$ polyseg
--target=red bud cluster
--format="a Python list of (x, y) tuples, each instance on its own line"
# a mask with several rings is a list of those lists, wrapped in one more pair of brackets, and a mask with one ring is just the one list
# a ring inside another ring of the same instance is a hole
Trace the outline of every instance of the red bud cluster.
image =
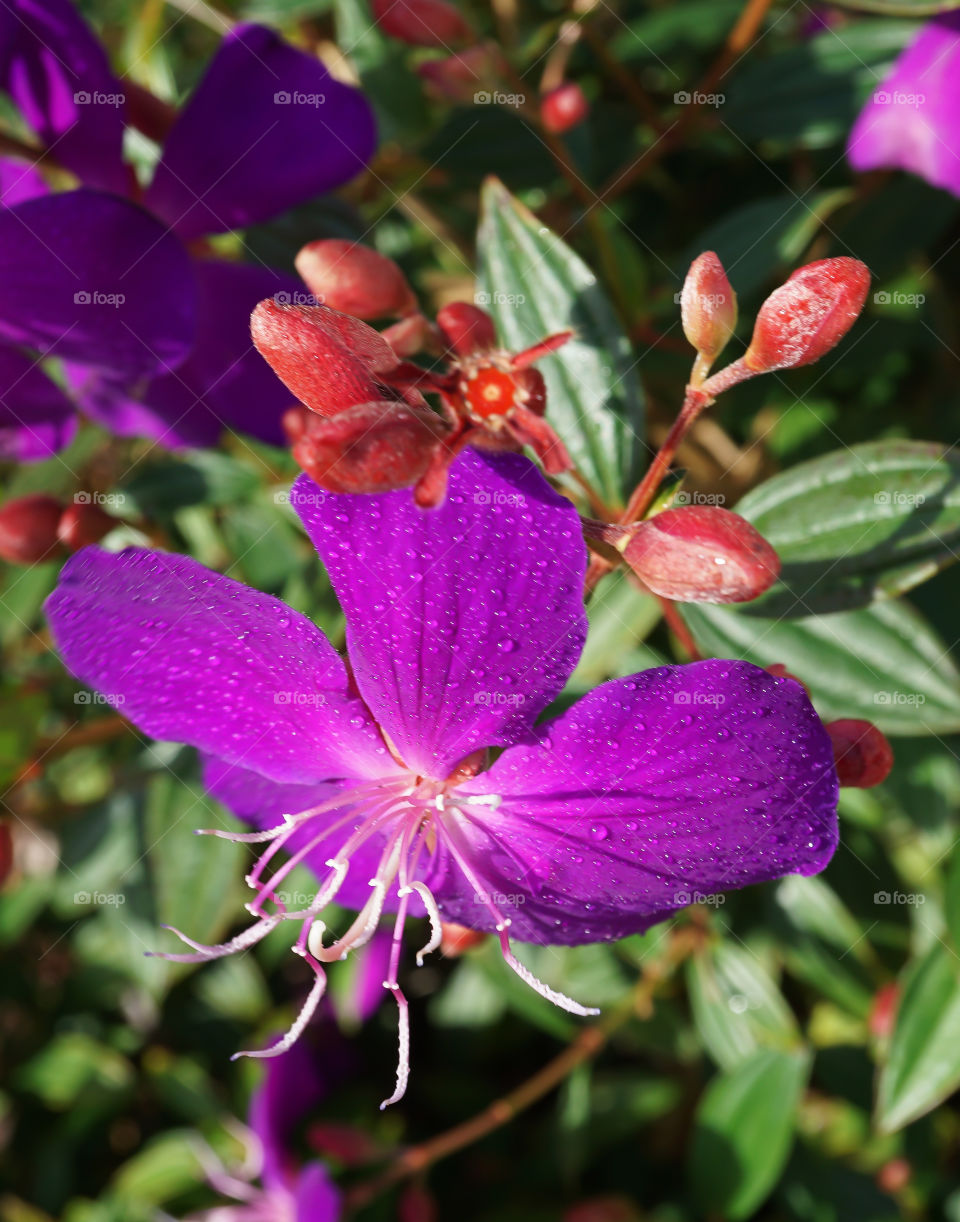
[(775, 551), (747, 520), (728, 510), (713, 506), (687, 506), (668, 509), (632, 528), (618, 546), (626, 563), (651, 591), (663, 597), (682, 602), (732, 603), (753, 600), (770, 587), (779, 575), (780, 563)]
[(16, 564), (29, 565), (53, 558), (61, 545), (71, 552), (99, 541), (118, 523), (95, 503), (76, 502), (66, 506), (51, 496), (34, 494), (9, 500), (0, 509), (0, 559)]

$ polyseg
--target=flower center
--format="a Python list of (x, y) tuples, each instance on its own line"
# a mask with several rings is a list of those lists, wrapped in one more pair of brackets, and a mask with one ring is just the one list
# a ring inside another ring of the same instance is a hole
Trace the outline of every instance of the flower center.
[(489, 423), (495, 426), (500, 418), (505, 417), (527, 397), (504, 358), (487, 356), (483, 359), (463, 362), (459, 389), (467, 414), (476, 421)]

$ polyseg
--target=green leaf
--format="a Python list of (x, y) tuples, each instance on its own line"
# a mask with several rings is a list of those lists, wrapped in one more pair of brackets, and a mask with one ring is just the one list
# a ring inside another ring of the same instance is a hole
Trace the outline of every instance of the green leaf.
[(137, 469), (137, 473), (122, 487), (120, 494), (127, 499), (122, 504), (126, 513), (133, 511), (150, 518), (168, 516), (188, 506), (229, 504), (245, 499), (259, 486), (259, 476), (256, 470), (227, 455), (209, 450), (185, 451), (176, 457), (167, 457)]
[(800, 1033), (793, 1015), (775, 982), (758, 956), (747, 949), (723, 941), (695, 955), (690, 959), (687, 976), (692, 1012), (698, 1033), (706, 1049), (722, 1069), (731, 1070), (763, 1047), (786, 1051), (796, 1048), (800, 1041)]
[(124, 1096), (133, 1087), (134, 1073), (131, 1064), (113, 1049), (80, 1032), (73, 1032), (58, 1036), (23, 1066), (16, 1078), (20, 1087), (39, 1097), (49, 1109), (64, 1111), (80, 1100), (88, 1107), (95, 1103), (102, 1104), (112, 1098)]
[(777, 550), (783, 566), (780, 580), (766, 595), (742, 609), (742, 614), (768, 617), (797, 616), (852, 609), (904, 592), (955, 561), (960, 547), (960, 457), (940, 443), (891, 441), (857, 445), (798, 465), (764, 482), (741, 500), (737, 508)]
[(945, 917), (950, 939), (955, 951), (960, 952), (960, 849), (954, 848), (947, 874), (944, 902)]
[(905, 980), (887, 1061), (880, 1073), (876, 1114), (877, 1125), (885, 1133), (895, 1132), (930, 1111), (960, 1086), (960, 961), (949, 948), (938, 942), (909, 971)]
[(598, 281), (579, 256), (513, 197), (499, 181), (490, 178), (483, 190), (483, 212), (478, 237), (478, 300), (494, 317), (502, 344), (516, 352), (533, 345), (549, 334), (573, 327), (577, 333), (574, 339), (539, 364), (547, 385), (548, 416), (580, 470), (611, 506), (621, 504), (636, 472), (637, 442), (642, 425), (642, 396), (628, 342)]
[(587, 607), (590, 626), (587, 641), (576, 668), (569, 681), (571, 688), (578, 691), (590, 690), (607, 679), (621, 676), (664, 663), (651, 648), (643, 644), (644, 639), (659, 621), (662, 613), (654, 597), (642, 593), (628, 579), (622, 567), (600, 585)]
[(792, 1146), (797, 1110), (809, 1073), (809, 1057), (804, 1054), (791, 1055), (762, 1049), (733, 1069), (714, 1078), (705, 1092), (698, 1108), (690, 1155), (690, 1174), (695, 1193), (710, 1216), (723, 1216), (734, 1220), (747, 1217), (764, 1201), (782, 1173)]
[(948, 657), (948, 647), (921, 614), (899, 599), (860, 610), (794, 620), (765, 619), (717, 606), (687, 604), (680, 609), (701, 649), (712, 656), (745, 659), (763, 667), (780, 662), (809, 685), (819, 712), (826, 718), (857, 717), (871, 720), (887, 733), (907, 736), (953, 732), (960, 729), (960, 674)]

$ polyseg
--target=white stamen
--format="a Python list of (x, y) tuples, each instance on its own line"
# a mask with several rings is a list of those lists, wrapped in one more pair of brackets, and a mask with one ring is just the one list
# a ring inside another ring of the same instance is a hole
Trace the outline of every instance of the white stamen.
[(410, 1069), (410, 1039), (409, 1008), (406, 998), (398, 986), (387, 981), (383, 985), (394, 994), (398, 1008), (398, 1060), (396, 1084), (393, 1094), (379, 1105), (381, 1111), (403, 1098), (408, 1084)]
[(419, 881), (413, 881), (405, 888), (401, 889), (397, 894), (401, 897), (414, 891), (419, 895), (425, 907), (431, 928), (430, 938), (427, 943), (416, 955), (416, 962), (418, 967), (423, 966), (424, 958), (435, 951), (440, 945), (442, 941), (442, 929), (440, 913), (433, 894), (425, 884)]
[(281, 918), (278, 914), (264, 918), (225, 943), (215, 946), (209, 946), (195, 941), (173, 926), (162, 926), (186, 944), (194, 948), (194, 952), (189, 954), (162, 952), (147, 952), (148, 957), (155, 957), (175, 962), (195, 962), (218, 958), (243, 950), (257, 943), (280, 924)]
[(543, 997), (564, 1010), (582, 1017), (595, 1016), (601, 1013), (598, 1008), (586, 1007), (550, 987), (536, 977), (533, 972), (517, 959), (510, 948), (508, 934), (505, 927), (499, 931), (500, 944), (504, 960), (521, 979)]
[(295, 1044), (312, 1017), (323, 996), (326, 986), (326, 976), (319, 963), (312, 961), (311, 965), (316, 973), (316, 979), (300, 1012), (289, 1030), (278, 1043), (267, 1049), (259, 1050), (246, 1050), (232, 1054), (231, 1060), (235, 1060), (242, 1056), (263, 1059), (275, 1057), (285, 1052)]

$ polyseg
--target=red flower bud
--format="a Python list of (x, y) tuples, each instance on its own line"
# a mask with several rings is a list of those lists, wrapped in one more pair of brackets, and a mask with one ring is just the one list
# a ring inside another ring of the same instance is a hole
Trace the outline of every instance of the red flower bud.
[(893, 766), (894, 758), (892, 749), (884, 734), (869, 721), (857, 719), (841, 719), (825, 724), (833, 746), (834, 756), (840, 785), (846, 787), (870, 788), (885, 780)]
[(913, 1169), (909, 1161), (902, 1158), (895, 1158), (889, 1160), (880, 1167), (876, 1175), (876, 1182), (881, 1191), (892, 1195), (896, 1195), (904, 1191), (910, 1183), (912, 1177)]
[(863, 308), (870, 282), (870, 274), (864, 263), (849, 257), (838, 257), (812, 263), (799, 269), (763, 303), (757, 317), (750, 346), (742, 361), (752, 372), (764, 372), (781, 368), (800, 366), (814, 362), (830, 351), (850, 329)]
[(887, 1040), (893, 1032), (900, 995), (900, 987), (895, 981), (880, 987), (874, 996), (867, 1022), (870, 1033), (873, 1037), (879, 1040)]
[(251, 316), (251, 331), (254, 344), (295, 397), (320, 416), (329, 417), (357, 404), (379, 400), (387, 396), (374, 376), (397, 366), (397, 358), (387, 342), (375, 330), (359, 320), (326, 307), (283, 304), (269, 298), (259, 303)]
[(390, 491), (413, 484), (425, 473), (441, 439), (450, 429), (445, 422), (427, 408), (416, 408), (404, 403), (381, 401), (356, 405), (328, 419), (309, 418), (305, 432), (293, 444), (293, 457), (321, 488), (338, 493), (374, 493)]
[(625, 561), (650, 590), (663, 597), (682, 602), (730, 603), (748, 601), (759, 596), (776, 580), (780, 570), (779, 558), (771, 546), (747, 520), (728, 510), (712, 506), (685, 506), (665, 510), (634, 528), (620, 547)]
[(424, 315), (418, 312), (406, 317), (386, 328), (380, 333), (399, 359), (405, 359), (435, 345), (436, 339), (436, 329)]
[(441, 953), (448, 958), (455, 958), (483, 943), (487, 937), (485, 933), (451, 922), (442, 922), (441, 927), (442, 934)]
[(540, 114), (542, 122), (547, 131), (558, 134), (565, 132), (583, 121), (589, 115), (589, 104), (580, 86), (574, 82), (565, 82), (545, 94), (540, 101)]
[(318, 302), (340, 312), (364, 319), (407, 315), (417, 310), (416, 298), (402, 271), (393, 260), (364, 245), (339, 239), (311, 241), (299, 251), (295, 259), (296, 270)]
[(50, 496), (35, 494), (10, 500), (0, 508), (0, 558), (14, 564), (33, 564), (48, 558), (55, 552), (58, 541), (57, 531), (63, 508), (59, 501)]
[(502, 78), (507, 68), (500, 48), (493, 43), (487, 42), (468, 47), (457, 55), (429, 60), (417, 66), (417, 72), (436, 95), (453, 102), (472, 103), (478, 91), (490, 91)]
[(117, 519), (108, 514), (98, 505), (91, 503), (75, 503), (67, 507), (63, 512), (58, 525), (58, 539), (69, 551), (76, 551), (83, 547), (97, 543), (117, 525)]
[(714, 252), (708, 251), (698, 256), (691, 265), (686, 277), (681, 295), (681, 314), (684, 333), (687, 339), (703, 358), (708, 366), (714, 362), (727, 343), (735, 328), (737, 320), (737, 299), (720, 260)]
[(456, 41), (469, 38), (472, 32), (467, 20), (451, 5), (442, 0), (372, 0), (371, 8), (374, 19), (386, 34), (413, 45), (445, 47)]
[(490, 315), (475, 305), (463, 302), (453, 302), (442, 307), (437, 313), (436, 322), (449, 346), (459, 357), (479, 352), (495, 350), (498, 344), (495, 325)]
[(777, 663), (764, 668), (769, 673), (775, 677), (780, 678), (788, 678), (800, 684), (804, 689), (808, 696), (810, 696), (810, 689), (803, 681), (789, 671), (784, 664)]

